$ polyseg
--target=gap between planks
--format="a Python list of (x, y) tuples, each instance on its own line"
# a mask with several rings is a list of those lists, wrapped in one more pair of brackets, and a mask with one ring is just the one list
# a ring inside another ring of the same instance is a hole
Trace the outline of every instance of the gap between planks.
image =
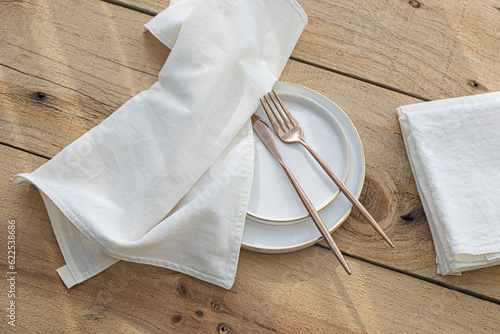
[[(308, 65), (321, 69), (334, 73), (357, 80), (398, 93), (418, 99), (425, 101), (431, 101), (421, 96), (416, 95), (382, 83), (373, 81), (359, 76), (355, 74), (339, 71), (326, 66), (314, 63), (300, 58), (294, 57), (290, 57), (290, 59)], [(123, 1), (115, 0), (101, 0), (102, 1), (114, 5), (149, 15), (156, 16), (158, 12), (139, 6), (128, 3)]]
[(101, 0), (101, 1), (114, 5), (128, 9), (142, 13), (152, 16), (157, 16), (158, 12), (139, 6), (128, 3), (123, 1), (115, 0)]
[(50, 160), (51, 158), (37, 153), (26, 149), (21, 148), (11, 144), (3, 142), (0, 142), (0, 145), (3, 146), (7, 147), (23, 152), (27, 153), (31, 155), (46, 159), (46, 160)]
[[(489, 302), (500, 305), (500, 299), (494, 298), (466, 289), (439, 281), (420, 275), (414, 273), (391, 267), (387, 265), (383, 264), (358, 256), (348, 253), (342, 252), (343, 255), (360, 261), (381, 267), (388, 270), (402, 274), (433, 284), (455, 291)], [(313, 245), (330, 251), (330, 249), (326, 246), (318, 243), (318, 244)]]
[(420, 96), (398, 89), (394, 87), (370, 80), (351, 73), (344, 72), (322, 65), (311, 62), (300, 58), (294, 57), (290, 57), (290, 59), (301, 63), (334, 73), (343, 76), (351, 78), (362, 82), (382, 88), (388, 90), (404, 95), (424, 101), (431, 101), (421, 96)]

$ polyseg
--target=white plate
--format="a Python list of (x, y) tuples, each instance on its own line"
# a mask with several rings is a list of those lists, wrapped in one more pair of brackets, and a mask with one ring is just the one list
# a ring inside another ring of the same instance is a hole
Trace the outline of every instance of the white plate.
[[(283, 170), (276, 159), (263, 143), (258, 136), (254, 136), (255, 142), (255, 164), (252, 188), (247, 212), (251, 219), (272, 224), (279, 224), (294, 223), (309, 216)], [(312, 100), (301, 95), (276, 91), (287, 108), (304, 128), (303, 139), (316, 150), (344, 183), (348, 175), (350, 159), (349, 149), (345, 134), (335, 117), (319, 104)], [(332, 182), (327, 174), (301, 144), (288, 144), (281, 141), (273, 131), (279, 149), (286, 163), (308, 196), (318, 212), (330, 204), (339, 193), (338, 187)], [(272, 126), (261, 106), (255, 113), (261, 117)]]
[[(250, 218), (247, 214), (242, 243), (242, 248), (258, 252), (273, 253), (283, 253), (298, 250), (313, 245), (321, 239), (321, 235), (310, 218), (296, 220), (292, 223), (272, 222)], [(357, 132), (349, 118), (330, 100), (318, 93), (304, 87), (286, 83), (277, 83), (273, 89), (280, 92), (297, 95), (313, 101), (327, 110), (338, 123), (345, 133), (350, 153), (350, 160), (349, 173), (345, 185), (359, 198), (363, 184), (365, 172), (365, 160), (361, 141)], [(320, 215), (330, 232), (339, 227), (351, 212), (352, 204), (345, 196), (339, 195), (325, 208), (321, 211)], [(305, 134), (314, 130), (304, 127)], [(312, 145), (320, 154), (324, 153)], [(329, 179), (324, 182), (334, 184)], [(303, 155), (308, 155), (304, 149)]]

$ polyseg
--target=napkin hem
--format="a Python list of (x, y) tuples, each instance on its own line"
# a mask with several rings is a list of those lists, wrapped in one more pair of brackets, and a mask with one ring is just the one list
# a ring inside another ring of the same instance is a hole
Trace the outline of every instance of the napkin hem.
[[(109, 255), (118, 259), (127, 261), (153, 265), (180, 272), (206, 281), (223, 287), (229, 290), (232, 286), (231, 278), (228, 283), (227, 279), (222, 280), (219, 278), (173, 262), (145, 257), (125, 255), (110, 249), (104, 245), (100, 241), (94, 234), (83, 225), (79, 218), (74, 214), (72, 210), (66, 207), (65, 203), (42, 182), (36, 181), (37, 178), (30, 174), (16, 174), (12, 180), (12, 184), (18, 184), (26, 182), (34, 185), (39, 191), (47, 196), (54, 204), (70, 221), (77, 228), (88, 238)], [(91, 276), (86, 278), (79, 283), (101, 272), (107, 268), (105, 268)], [(52, 226), (52, 220), (49, 214), (49, 217)], [(17, 181), (18, 178), (22, 179), (21, 181)]]
[(242, 217), (237, 217), (235, 221), (241, 221), (241, 223), (236, 225), (239, 227), (236, 231), (235, 235), (239, 240), (239, 246), (236, 251), (231, 258), (230, 263), (235, 270), (228, 275), (228, 282), (227, 286), (223, 286), (227, 289), (230, 289), (233, 285), (235, 280), (241, 247), (242, 240), (247, 211), (248, 203), (251, 191), (251, 187), (253, 180), (254, 154), (254, 145), (253, 130), (250, 119), (244, 126), (248, 135), (245, 136), (245, 138), (248, 142), (246, 146), (248, 151), (245, 155), (249, 161), (247, 161), (245, 174), (250, 175), (247, 179), (244, 185), (243, 189), (247, 189), (244, 195), (241, 199), (241, 205), (246, 209), (241, 211)]
[(489, 92), (491, 93), (477, 94), (479, 95), (462, 96), (439, 100), (429, 101), (401, 106), (397, 108), (399, 117), (404, 113), (420, 111), (430, 109), (434, 109), (451, 107), (460, 104), (467, 104), (491, 99), (496, 98), (500, 96), (500, 92)]
[[(409, 154), (410, 150), (409, 147), (411, 139), (411, 133), (407, 133), (409, 125), (408, 120), (404, 112), (401, 108), (397, 108), (398, 119), (402, 132), (403, 141), (414, 180), (421, 202), (425, 214), (428, 221), (432, 221), (432, 204), (427, 202), (430, 200), (424, 195), (421, 184), (422, 180), (417, 177), (417, 171), (413, 157)], [(428, 225), (430, 230), (432, 239), (435, 247), (437, 270), (439, 274), (439, 267), (443, 260), (443, 247), (440, 241), (439, 234), (434, 223), (430, 222)], [(421, 177), (425, 180), (425, 174)], [(418, 155), (418, 152), (414, 153)]]
[(163, 37), (163, 36), (160, 31), (156, 28), (154, 24), (150, 24), (151, 21), (150, 21), (143, 26), (143, 29), (145, 29), (149, 31), (152, 35), (167, 47), (170, 49), (172, 49), (174, 42), (171, 41)]
[(439, 269), (437, 273), (443, 276), (459, 276), (464, 272), (485, 268), (498, 265), (500, 264), (500, 260), (496, 260), (498, 261), (485, 262), (481, 263), (474, 263), (474, 265), (466, 265), (468, 264), (461, 266), (459, 265), (455, 262), (447, 264), (448, 265), (448, 269), (444, 270), (443, 271), (442, 264), (438, 264)]
[(286, 0), (291, 6), (295, 11), (304, 24), (304, 25), (307, 24), (308, 20), (307, 14), (305, 12), (298, 2), (295, 0)]
[(69, 269), (68, 265), (66, 263), (65, 265), (57, 269), (56, 270), (56, 271), (67, 288), (69, 289), (78, 283)]
[[(439, 220), (435, 207), (432, 197), (428, 197), (423, 190), (422, 183), (426, 183), (427, 179), (425, 174), (419, 172), (422, 168), (415, 165), (420, 163), (418, 150), (414, 150), (409, 146), (414, 145), (407, 116), (401, 107), (397, 108), (398, 120), (400, 124), (403, 136), (403, 140), (412, 173), (414, 177), (414, 180), (428, 223), (435, 250), (436, 256), (437, 274), (446, 275), (455, 275), (461, 273), (456, 271), (458, 267), (452, 268), (454, 262), (447, 261), (447, 258), (454, 258), (452, 254), (449, 254), (450, 247), (446, 244), (446, 239), (440, 235), (441, 233), (435, 220)], [(411, 151), (415, 155), (415, 159), (409, 152)]]
[[(81, 283), (87, 279), (96, 275), (100, 273), (119, 261), (119, 259), (113, 257), (100, 260), (102, 261), (97, 262), (90, 268), (88, 270), (75, 272), (75, 268), (71, 263), (72, 258), (65, 252), (67, 251), (66, 247), (60, 247), (63, 245), (69, 245), (64, 235), (64, 234), (57, 232), (53, 222), (55, 220), (54, 215), (52, 208), (47, 204), (47, 199), (51, 201), (60, 210), (58, 206), (52, 200), (52, 199), (34, 184), (39, 191), (45, 206), (53, 231), (66, 264), (67, 269), (71, 274), (76, 283), (69, 286), (68, 289), (74, 285)], [(58, 268), (58, 273), (67, 286), (65, 279), (60, 275), (59, 269), (63, 270), (64, 269)]]

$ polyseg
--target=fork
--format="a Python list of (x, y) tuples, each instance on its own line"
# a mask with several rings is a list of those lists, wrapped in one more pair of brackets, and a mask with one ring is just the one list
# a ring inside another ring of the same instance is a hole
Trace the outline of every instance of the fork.
[(351, 271), (349, 267), (320, 216), (295, 178), (283, 159), (277, 145), (273, 135), (266, 123), (258, 116), (254, 114), (251, 118), (252, 122), (252, 126), (255, 132), (277, 160), (287, 175), (301, 201), (326, 242), (344, 268), (347, 273), (351, 275)]
[(287, 143), (300, 143), (309, 151), (342, 192), (367, 220), (370, 224), (377, 232), (393, 249), (394, 245), (385, 233), (366, 209), (345, 185), (341, 180), (320, 156), (317, 152), (302, 139), (303, 129), (299, 123), (291, 114), (285, 106), (275, 90), (260, 99), (260, 101), (276, 133), (281, 140)]

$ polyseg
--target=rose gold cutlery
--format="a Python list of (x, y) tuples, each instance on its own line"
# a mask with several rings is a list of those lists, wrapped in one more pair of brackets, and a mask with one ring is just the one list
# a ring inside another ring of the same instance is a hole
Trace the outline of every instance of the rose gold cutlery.
[(259, 100), (260, 101), (272, 125), (275, 132), (282, 141), (288, 143), (300, 143), (305, 147), (318, 162), (342, 192), (367, 220), (371, 225), (383, 238), (392, 248), (394, 245), (377, 223), (364, 207), (327, 164), (314, 149), (309, 146), (302, 138), (303, 132), (303, 128), (290, 113), (274, 90)]
[(253, 128), (256, 133), (278, 161), (290, 180), (306, 209), (319, 230), (321, 234), (348, 274), (352, 274), (346, 262), (318, 213), (297, 181), (285, 163), (280, 153), (273, 135), (267, 124), (259, 117), (254, 114), (251, 118)]

